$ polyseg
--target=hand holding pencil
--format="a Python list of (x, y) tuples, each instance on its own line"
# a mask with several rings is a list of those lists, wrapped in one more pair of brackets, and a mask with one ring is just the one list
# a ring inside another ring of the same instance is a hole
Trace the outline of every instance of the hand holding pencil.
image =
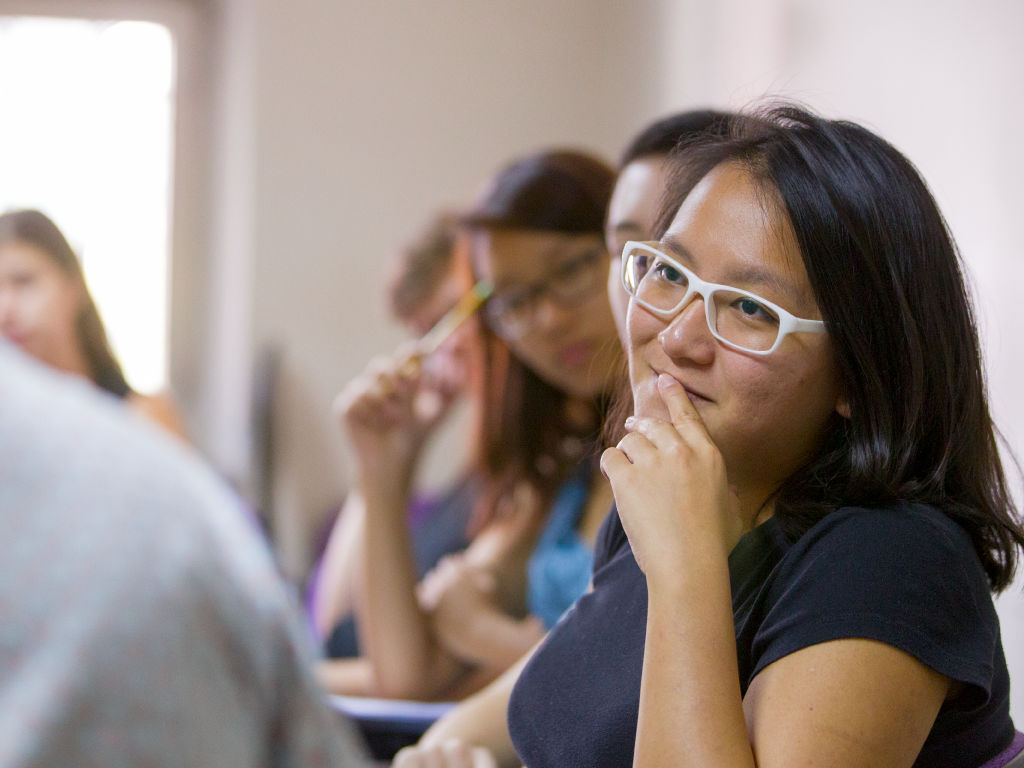
[(459, 299), (454, 307), (422, 338), (403, 346), (394, 355), (375, 358), (361, 376), (352, 381), (335, 401), (335, 411), (351, 439), (361, 471), (365, 473), (391, 472), (410, 469), (427, 437), (447, 410), (455, 394), (450, 387), (424, 385), (423, 361), (436, 352), (483, 303), (491, 293), (490, 283), (481, 281)]

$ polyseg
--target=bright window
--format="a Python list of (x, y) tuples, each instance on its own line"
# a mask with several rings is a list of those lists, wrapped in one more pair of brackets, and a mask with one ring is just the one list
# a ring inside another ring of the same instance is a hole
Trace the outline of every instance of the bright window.
[(159, 24), (130, 21), (100, 22), (87, 20), (0, 16), (0, 210), (38, 208), (55, 220), (81, 259), (88, 284), (130, 385), (140, 392), (153, 392), (167, 386), (169, 238), (175, 66), (173, 36)]

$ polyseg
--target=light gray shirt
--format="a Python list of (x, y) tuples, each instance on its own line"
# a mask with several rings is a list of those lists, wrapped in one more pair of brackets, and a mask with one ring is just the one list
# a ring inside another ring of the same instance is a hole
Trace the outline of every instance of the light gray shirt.
[(268, 550), (239, 501), (187, 447), (128, 413), (124, 405), (88, 384), (45, 369), (0, 340), (0, 768), (28, 766), (362, 766), (349, 726), (326, 708), (311, 675), (306, 638), (292, 602), (275, 569)]

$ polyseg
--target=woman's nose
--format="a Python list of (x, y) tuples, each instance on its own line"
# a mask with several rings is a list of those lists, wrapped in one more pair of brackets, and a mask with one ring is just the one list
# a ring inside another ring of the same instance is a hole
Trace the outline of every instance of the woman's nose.
[(537, 328), (544, 332), (559, 330), (574, 318), (574, 308), (563, 306), (549, 296), (543, 295), (537, 299), (537, 303), (534, 309), (534, 321)]
[(714, 357), (716, 342), (710, 331), (706, 318), (705, 300), (697, 294), (658, 335), (658, 339), (666, 353), (673, 359), (688, 359), (699, 365), (709, 365)]

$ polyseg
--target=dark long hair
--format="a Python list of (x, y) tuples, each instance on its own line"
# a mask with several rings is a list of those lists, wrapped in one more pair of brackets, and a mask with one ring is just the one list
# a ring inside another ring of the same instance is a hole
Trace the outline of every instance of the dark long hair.
[(990, 416), (977, 329), (957, 247), (929, 190), (914, 165), (890, 144), (855, 123), (823, 119), (793, 105), (780, 105), (735, 121), (729, 138), (705, 140), (681, 153), (659, 224), (662, 234), (695, 184), (717, 165), (730, 162), (742, 165), (760, 187), (766, 206), (791, 224), (831, 343), (851, 411), (849, 420), (834, 415), (816, 458), (785, 480), (774, 496), (774, 512), (789, 537), (797, 538), (830, 512), (844, 506), (875, 507), (901, 501), (926, 503), (942, 511), (967, 530), (996, 593), (1011, 583), (1024, 535), (998, 453), (997, 432)]
[[(588, 452), (596, 456), (599, 433), (611, 398), (603, 395), (592, 402), (591, 426), (580, 427), (567, 414), (568, 395), (545, 381), (515, 357), (494, 333), (488, 329), (488, 383), (483, 432), (485, 470), (493, 480), (493, 487), (504, 492), (515, 481), (528, 480), (544, 494), (550, 495)], [(545, 151), (513, 162), (500, 171), (461, 222), (469, 230), (505, 229), (603, 236), (604, 219), (616, 176), (611, 167), (600, 159), (578, 151)]]
[(87, 288), (81, 266), (73, 250), (55, 223), (40, 211), (28, 209), (0, 214), (0, 245), (16, 241), (33, 245), (45, 253), (64, 274), (80, 287), (81, 302), (76, 321), (76, 330), (79, 345), (89, 368), (90, 377), (95, 384), (119, 397), (125, 397), (132, 391), (125, 378), (121, 367), (113, 353), (96, 306)]

